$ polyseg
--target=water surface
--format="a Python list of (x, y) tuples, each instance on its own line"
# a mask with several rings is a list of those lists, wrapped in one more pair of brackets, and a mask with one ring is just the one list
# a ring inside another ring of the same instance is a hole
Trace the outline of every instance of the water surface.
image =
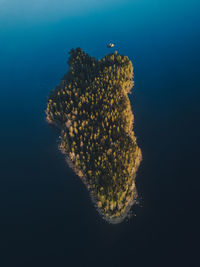
[[(75, 266), (197, 266), (197, 239), (199, 186), (198, 171), (199, 118), (200, 112), (199, 104), (200, 72), (199, 66), (200, 58), (200, 35), (199, 1), (191, 0), (175, 0), (161, 1), (157, 0), (93, 1), (89, 0), (77, 1), (28, 1), (0, 0), (0, 118), (1, 128), (0, 135), (1, 151), (0, 162), (1, 166), (0, 185), (0, 266)], [(119, 53), (130, 56), (135, 69), (135, 88), (130, 97), (135, 118), (135, 132), (144, 157), (137, 176), (137, 186), (143, 207), (135, 209), (137, 216), (118, 225), (109, 225), (100, 218), (88, 197), (88, 193), (84, 186), (68, 167), (57, 147), (59, 132), (45, 123), (46, 100), (49, 93), (59, 82), (67, 68), (68, 51), (73, 47), (79, 46), (92, 55), (99, 58), (108, 52), (106, 42), (114, 42)]]

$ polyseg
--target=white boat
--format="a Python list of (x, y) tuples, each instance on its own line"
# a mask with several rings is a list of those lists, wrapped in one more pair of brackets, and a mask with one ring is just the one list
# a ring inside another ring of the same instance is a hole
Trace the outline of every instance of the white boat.
[(113, 43), (110, 43), (106, 46), (109, 48), (111, 48), (115, 46)]

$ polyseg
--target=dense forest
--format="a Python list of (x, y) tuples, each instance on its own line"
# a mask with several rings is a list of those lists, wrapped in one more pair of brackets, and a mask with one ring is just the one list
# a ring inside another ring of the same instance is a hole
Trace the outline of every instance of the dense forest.
[(55, 90), (52, 90), (48, 99), (46, 114), (47, 121), (54, 124), (61, 129), (61, 141), (59, 146), (61, 150), (65, 155), (69, 164), (86, 185), (100, 213), (110, 222), (114, 222), (121, 218), (124, 218), (131, 205), (136, 201), (137, 193), (135, 186), (135, 180), (136, 172), (141, 160), (141, 151), (137, 145), (135, 136), (133, 130), (133, 123), (134, 117), (132, 112), (128, 93), (130, 93), (133, 86), (133, 67), (131, 62), (127, 56), (121, 56), (117, 52), (104, 56), (102, 59), (98, 60), (84, 52), (81, 48), (70, 50), (70, 55), (68, 60), (69, 70)]

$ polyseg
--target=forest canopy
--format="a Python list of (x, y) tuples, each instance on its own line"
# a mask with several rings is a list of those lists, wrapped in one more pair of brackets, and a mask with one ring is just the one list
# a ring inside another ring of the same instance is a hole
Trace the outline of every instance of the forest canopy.
[(133, 130), (133, 123), (134, 119), (128, 94), (130, 93), (133, 86), (133, 67), (132, 63), (127, 56), (119, 55), (117, 52), (106, 55), (100, 60), (93, 58), (86, 53), (80, 48), (70, 50), (70, 55), (68, 61), (69, 69), (56, 89), (51, 91), (47, 104), (46, 115), (47, 121), (55, 125), (61, 129), (61, 141), (59, 147), (62, 152), (66, 155), (67, 162), (86, 185), (95, 204), (98, 210), (105, 220), (115, 223), (121, 221), (126, 215), (130, 208), (135, 202), (137, 198), (137, 193), (135, 185), (136, 172), (139, 166), (141, 159), (141, 151), (137, 145), (135, 136)]

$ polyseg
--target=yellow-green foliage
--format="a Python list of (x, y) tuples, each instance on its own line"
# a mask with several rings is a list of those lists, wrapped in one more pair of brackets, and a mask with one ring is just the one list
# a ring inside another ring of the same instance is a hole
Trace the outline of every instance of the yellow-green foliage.
[(53, 122), (62, 128), (61, 138), (62, 136), (61, 147), (73, 162), (76, 167), (85, 177), (97, 202), (98, 207), (106, 214), (112, 217), (121, 215), (124, 211), (128, 202), (133, 195), (133, 173), (138, 157), (139, 149), (136, 143), (136, 139), (132, 130), (133, 122), (133, 116), (128, 95), (133, 85), (133, 67), (131, 61), (125, 56), (121, 56), (117, 53), (107, 55), (99, 61), (85, 53), (79, 48), (70, 51), (70, 56), (68, 61), (69, 69), (59, 86), (51, 92), (48, 101), (46, 112), (48, 121)]

